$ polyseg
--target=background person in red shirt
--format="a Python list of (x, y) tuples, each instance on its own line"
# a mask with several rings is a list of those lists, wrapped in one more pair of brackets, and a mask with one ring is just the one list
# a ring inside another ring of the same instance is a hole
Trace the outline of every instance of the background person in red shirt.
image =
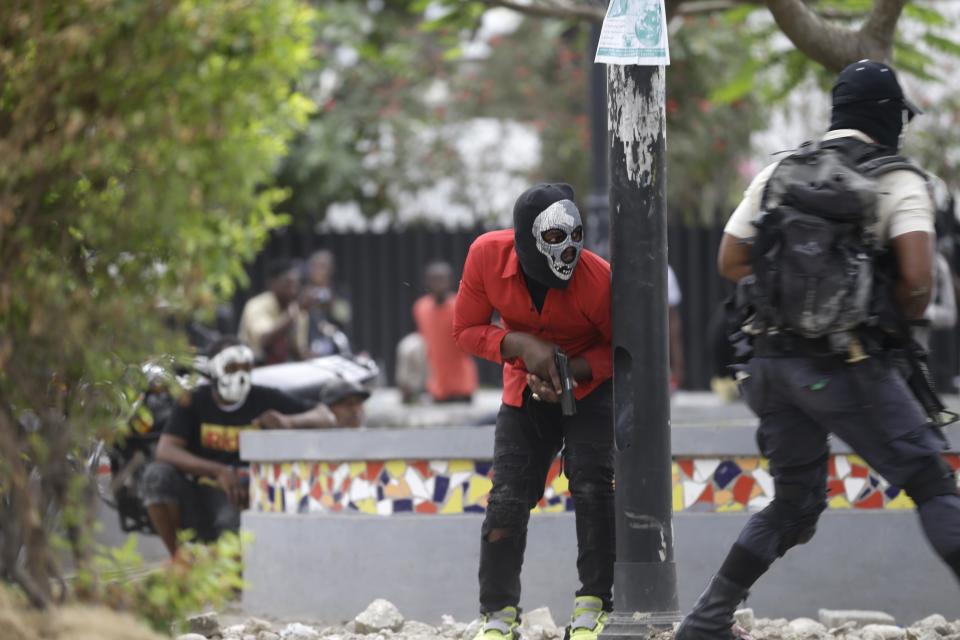
[[(481, 611), (485, 622), (476, 639), (497, 640), (511, 637), (517, 625), (521, 574), (529, 513), (543, 495), (547, 471), (561, 447), (576, 514), (578, 545), (577, 565), (581, 584), (575, 600), (570, 637), (574, 640), (592, 640), (598, 636), (610, 611), (614, 560), (613, 445), (610, 267), (601, 257), (583, 249), (583, 226), (571, 186), (564, 184), (540, 184), (520, 195), (514, 207), (514, 229), (489, 232), (475, 240), (467, 257), (455, 308), (454, 337), (464, 351), (503, 364), (504, 394), (496, 425), (492, 488), (482, 529), (479, 577)], [(564, 417), (558, 403), (560, 384), (555, 362), (557, 348), (567, 352), (576, 382), (577, 414)], [(494, 310), (500, 313), (502, 327), (490, 323)]]
[(417, 329), (424, 340), (429, 371), (427, 382), (427, 390), (435, 402), (470, 402), (478, 384), (477, 368), (471, 356), (463, 351), (456, 343), (453, 337), (453, 329), (455, 298), (452, 268), (447, 262), (437, 261), (426, 267), (425, 282), (428, 293), (417, 300), (413, 307), (413, 314)]

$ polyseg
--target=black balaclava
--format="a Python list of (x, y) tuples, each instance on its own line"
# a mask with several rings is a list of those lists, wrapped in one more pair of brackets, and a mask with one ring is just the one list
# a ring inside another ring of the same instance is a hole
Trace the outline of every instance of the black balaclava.
[[(539, 184), (522, 193), (515, 202), (514, 213), (515, 248), (525, 276), (546, 287), (562, 289), (567, 287), (578, 264), (583, 247), (581, 216), (574, 202), (574, 190), (570, 185), (563, 183)], [(548, 244), (541, 235), (549, 229), (560, 229), (567, 235), (559, 244)], [(572, 261), (566, 263), (561, 256), (571, 246), (577, 251)], [(571, 236), (579, 228), (581, 237), (576, 242)]]
[(846, 67), (839, 75), (832, 89), (832, 103), (833, 107), (830, 130), (855, 129), (864, 132), (880, 144), (895, 151), (899, 149), (904, 122), (923, 112), (905, 97), (893, 69), (885, 64), (869, 60), (862, 60)]

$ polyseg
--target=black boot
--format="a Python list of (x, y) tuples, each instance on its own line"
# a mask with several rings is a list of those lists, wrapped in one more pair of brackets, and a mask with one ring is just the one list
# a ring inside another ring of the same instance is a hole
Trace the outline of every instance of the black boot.
[(733, 633), (734, 613), (738, 606), (747, 596), (750, 591), (719, 575), (715, 575), (690, 612), (681, 623), (675, 634), (675, 640), (732, 640), (738, 637)]

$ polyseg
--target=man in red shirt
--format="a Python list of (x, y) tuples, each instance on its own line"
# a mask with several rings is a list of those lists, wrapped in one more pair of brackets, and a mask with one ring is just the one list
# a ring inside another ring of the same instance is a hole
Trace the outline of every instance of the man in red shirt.
[[(610, 610), (614, 559), (613, 447), (610, 265), (583, 247), (583, 227), (570, 185), (541, 183), (520, 195), (514, 207), (514, 229), (486, 233), (474, 242), (467, 257), (455, 309), (454, 338), (465, 351), (503, 365), (504, 392), (496, 426), (492, 488), (482, 529), (480, 568), (480, 604), (485, 623), (476, 639), (499, 640), (516, 636), (522, 567), (529, 513), (543, 495), (548, 468), (561, 448), (576, 514), (578, 546), (577, 564), (580, 582), (569, 632), (573, 640), (597, 639)], [(576, 415), (564, 416), (558, 404), (561, 384), (554, 358), (558, 348), (566, 352), (576, 384)], [(490, 323), (493, 311), (499, 312), (502, 327)]]
[(424, 275), (428, 293), (417, 300), (412, 310), (418, 331), (424, 339), (429, 370), (427, 389), (435, 402), (469, 402), (478, 384), (477, 367), (471, 356), (463, 351), (455, 342), (452, 334), (455, 300), (452, 269), (448, 263), (438, 261), (429, 265)]

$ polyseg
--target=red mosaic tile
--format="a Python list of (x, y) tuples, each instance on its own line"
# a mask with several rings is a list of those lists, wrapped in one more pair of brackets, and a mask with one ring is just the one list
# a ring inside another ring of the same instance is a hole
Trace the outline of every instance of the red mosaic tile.
[(437, 506), (434, 502), (426, 501), (415, 507), (416, 513), (427, 514), (436, 514), (438, 511)]
[(347, 493), (349, 490), (353, 479), (349, 477), (346, 477), (343, 482), (340, 488), (340, 493)]
[(865, 466), (861, 465), (853, 464), (851, 466), (850, 477), (865, 478), (869, 477), (869, 468)]
[(281, 473), (281, 465), (279, 464), (274, 464), (273, 467), (273, 477), (274, 481), (275, 481), (279, 480)]
[(832, 498), (836, 496), (846, 496), (845, 486), (842, 480), (830, 480), (828, 483), (828, 498)]
[(367, 462), (366, 467), (366, 478), (371, 481), (376, 481), (380, 475), (384, 465), (384, 462)]
[(677, 460), (678, 465), (686, 477), (693, 479), (694, 471), (694, 461), (690, 459)]
[(334, 512), (337, 512), (342, 511), (343, 507), (342, 503), (336, 502), (331, 507)]
[(411, 464), (417, 471), (424, 480), (428, 479), (434, 475), (430, 469), (428, 462), (424, 461), (419, 461), (411, 463)]
[(883, 509), (883, 493), (878, 491), (874, 491), (866, 498), (855, 503), (855, 508), (864, 509)]
[(960, 455), (951, 454), (943, 456), (944, 458), (955, 472), (960, 468)]
[(310, 496), (319, 501), (324, 494), (322, 487), (319, 483), (315, 483), (312, 487), (310, 491)]
[(837, 477), (836, 465), (834, 456), (830, 456), (828, 459), (828, 478), (833, 479)]
[(732, 489), (735, 501), (742, 504), (746, 504), (749, 502), (753, 488), (756, 482), (753, 477), (745, 475), (741, 475), (737, 480)]
[(553, 480), (557, 478), (560, 472), (560, 463), (559, 459), (555, 459), (551, 465), (547, 475), (546, 481), (546, 485), (552, 484)]
[(701, 494), (695, 502), (698, 503), (708, 503), (712, 504), (714, 500), (714, 488), (712, 484), (708, 484)]

